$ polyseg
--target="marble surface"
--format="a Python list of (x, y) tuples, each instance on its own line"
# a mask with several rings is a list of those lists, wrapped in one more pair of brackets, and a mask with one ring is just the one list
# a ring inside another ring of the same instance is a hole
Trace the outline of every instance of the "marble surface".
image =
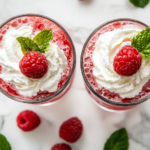
[[(63, 121), (71, 117), (77, 116), (82, 120), (84, 127), (84, 131), (82, 136), (78, 142), (71, 144), (72, 150), (102, 150), (105, 142), (112, 132), (122, 127), (126, 127), (129, 134), (130, 150), (150, 150), (150, 100), (140, 105), (129, 111), (121, 113), (113, 113), (107, 112), (97, 107), (92, 101), (90, 96), (85, 89), (80, 69), (80, 55), (83, 44), (90, 33), (98, 26), (103, 23), (112, 19), (121, 18), (131, 18), (140, 20), (147, 24), (150, 24), (149, 14), (150, 12), (150, 4), (144, 9), (134, 7), (126, 0), (87, 0), (83, 1), (75, 0), (9, 0), (0, 0), (0, 23), (15, 15), (26, 13), (36, 13), (48, 16), (54, 19), (64, 26), (71, 36), (76, 48), (77, 56), (77, 67), (75, 79), (71, 88), (66, 95), (62, 97), (60, 101), (50, 106), (46, 106), (44, 107), (19, 103), (13, 101), (7, 98), (2, 94), (0, 94), (0, 132), (6, 136), (12, 147), (12, 150), (49, 150), (53, 145), (64, 141), (59, 138), (58, 133), (59, 127)], [(36, 129), (34, 131), (25, 133), (16, 126), (16, 117), (19, 112), (27, 109), (35, 111), (41, 117), (42, 121), (41, 125)]]

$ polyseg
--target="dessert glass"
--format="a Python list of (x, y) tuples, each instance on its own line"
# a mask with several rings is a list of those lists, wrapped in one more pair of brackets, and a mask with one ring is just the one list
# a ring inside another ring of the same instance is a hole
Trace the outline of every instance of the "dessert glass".
[[(52, 43), (58, 43), (58, 45), (64, 52), (67, 58), (67, 66), (64, 70), (64, 74), (62, 75), (60, 80), (58, 86), (57, 90), (54, 92), (42, 91), (38, 92), (38, 95), (31, 98), (17, 95), (17, 92), (13, 89), (14, 85), (7, 83), (1, 79), (0, 80), (0, 91), (5, 95), (11, 99), (19, 102), (33, 104), (48, 105), (52, 104), (57, 100), (63, 96), (69, 89), (73, 81), (75, 73), (76, 59), (76, 54), (73, 42), (72, 42), (71, 38), (65, 29), (58, 23), (54, 20), (48, 17), (42, 15), (36, 14), (22, 14), (24, 15), (19, 15), (11, 18), (6, 21), (0, 25), (0, 47), (2, 47), (2, 43), (1, 42), (3, 38), (3, 36), (9, 28), (11, 26), (16, 28), (16, 29), (24, 25), (30, 25), (34, 28), (39, 28), (39, 30), (41, 30), (46, 26), (45, 28), (52, 28), (54, 38), (53, 39)], [(68, 48), (65, 48), (64, 44), (67, 44)], [(46, 21), (44, 23), (43, 19), (44, 20)]]
[[(128, 24), (135, 25), (139, 26), (141, 29), (144, 29), (149, 26), (137, 20), (125, 18), (126, 19), (118, 19), (107, 22), (101, 25), (94, 30), (87, 39), (83, 47), (81, 55), (81, 61), (80, 63), (82, 75), (85, 83), (85, 86), (88, 92), (92, 97), (95, 104), (96, 104), (101, 108), (105, 110), (114, 112), (117, 111), (122, 111), (130, 109), (143, 102), (149, 99), (150, 98), (149, 93), (150, 95), (150, 80), (143, 86), (142, 91), (135, 96), (136, 97), (128, 98), (121, 98), (118, 93), (111, 92), (107, 89), (103, 87), (96, 82), (96, 78), (93, 74), (93, 67), (94, 67), (92, 59), (94, 48), (95, 50), (95, 44), (98, 39), (99, 35), (109, 31), (114, 31), (112, 30), (120, 28), (123, 26)], [(99, 86), (101, 88), (96, 88)]]

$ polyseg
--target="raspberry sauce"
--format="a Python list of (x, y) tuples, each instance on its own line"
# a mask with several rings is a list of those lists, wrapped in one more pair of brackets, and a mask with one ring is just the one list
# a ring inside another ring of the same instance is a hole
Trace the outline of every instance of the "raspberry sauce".
[[(86, 78), (90, 85), (96, 93), (97, 93), (103, 97), (111, 101), (119, 103), (132, 103), (138, 101), (147, 96), (150, 92), (150, 80), (143, 86), (142, 91), (135, 96), (136, 97), (128, 98), (124, 98), (120, 97), (120, 95), (114, 92), (111, 92), (107, 89), (98, 84), (94, 75), (93, 74), (93, 69), (94, 65), (92, 59), (93, 52), (95, 48), (95, 44), (98, 39), (100, 35), (106, 32), (112, 31), (116, 29), (120, 29), (125, 25), (134, 25), (138, 26), (142, 29), (143, 29), (147, 28), (143, 25), (139, 24), (135, 22), (129, 21), (118, 21), (110, 23), (109, 23), (98, 30), (91, 38), (88, 42), (85, 49), (83, 56), (83, 67)], [(106, 103), (99, 100), (96, 99), (98, 99), (90, 90), (87, 86), (86, 87), (88, 91), (94, 98), (99, 104), (110, 109), (114, 109), (115, 106), (111, 105), (108, 106)], [(117, 107), (116, 110), (118, 109)]]
[[(27, 97), (20, 95), (18, 90), (16, 89), (15, 85), (6, 82), (1, 79), (0, 80), (0, 86), (5, 92), (14, 97), (23, 100), (30, 100), (28, 101), (40, 100), (48, 97), (52, 95), (58, 91), (66, 82), (68, 78), (69, 77), (73, 67), (73, 62), (74, 58), (73, 54), (73, 50), (71, 46), (71, 44), (66, 34), (65, 33), (58, 25), (51, 21), (45, 18), (38, 16), (23, 16), (14, 19), (8, 22), (0, 28), (0, 48), (3, 48), (2, 45), (3, 36), (10, 27), (15, 27), (13, 28), (17, 29), (23, 26), (29, 26), (33, 27), (33, 33), (31, 34), (35, 35), (35, 32), (40, 31), (44, 29), (52, 29), (53, 35), (53, 41), (50, 41), (55, 44), (62, 50), (63, 50), (65, 55), (67, 59), (67, 66), (64, 70), (64, 72), (59, 82), (57, 90), (54, 92), (43, 91), (39, 91), (36, 96), (31, 97)], [(2, 68), (0, 65), (0, 73), (2, 73)], [(72, 80), (70, 83), (71, 84)]]

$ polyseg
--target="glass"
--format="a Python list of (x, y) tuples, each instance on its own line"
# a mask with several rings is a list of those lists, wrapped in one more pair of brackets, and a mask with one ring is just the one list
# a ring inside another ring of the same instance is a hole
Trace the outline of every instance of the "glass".
[[(112, 95), (109, 95), (105, 96), (105, 92), (102, 96), (102, 91), (103, 90), (94, 88), (96, 86), (93, 78), (95, 78), (92, 72), (93, 72), (93, 62), (91, 58), (93, 54), (93, 52), (95, 48), (95, 44), (100, 34), (117, 29), (125, 25), (129, 24), (133, 25), (137, 25), (143, 29), (144, 29), (149, 26), (137, 20), (132, 19), (128, 19), (124, 18), (126, 19), (118, 19), (107, 22), (101, 25), (94, 30), (87, 39), (83, 47), (81, 55), (81, 59), (80, 63), (82, 75), (85, 83), (85, 86), (88, 92), (92, 97), (95, 104), (99, 106), (101, 108), (105, 110), (114, 112), (115, 111), (122, 111), (130, 109), (143, 102), (149, 99), (150, 97), (150, 87), (149, 89), (150, 84), (150, 80), (144, 85), (142, 90), (139, 95), (134, 97), (135, 98), (128, 98), (124, 99), (120, 102), (112, 101), (113, 97), (108, 97)], [(88, 62), (87, 64), (83, 62)]]
[[(27, 98), (19, 98), (16, 96), (8, 92), (11, 90), (8, 86), (7, 90), (3, 88), (2, 84), (3, 80), (1, 78), (0, 81), (0, 91), (5, 95), (11, 99), (19, 102), (32, 104), (49, 105), (55, 102), (60, 98), (68, 91), (72, 84), (74, 77), (75, 73), (76, 61), (76, 54), (73, 42), (72, 42), (71, 38), (65, 29), (58, 23), (54, 20), (48, 17), (42, 15), (36, 14), (22, 14), (24, 15), (19, 15), (11, 18), (1, 24), (0, 29), (0, 42), (2, 39), (3, 38), (1, 33), (5, 34), (6, 31), (4, 29), (8, 27), (4, 27), (11, 24), (12, 27), (16, 27), (18, 23), (27, 23), (27, 20), (32, 22), (34, 19), (34, 17), (38, 17), (43, 19), (52, 25), (54, 31), (57, 27), (62, 34), (62, 36), (65, 36), (67, 40), (62, 42), (69, 42), (67, 43), (69, 46), (69, 53), (67, 57), (67, 62), (70, 61), (71, 61), (71, 63), (69, 62), (71, 64), (69, 72), (67, 77), (64, 81), (66, 81), (63, 83), (63, 76), (61, 77), (62, 81), (62, 84), (59, 85), (62, 85), (56, 92), (50, 93), (48, 91), (46, 96), (46, 90), (45, 93), (43, 91), (43, 95), (45, 94), (44, 98), (40, 98), (32, 100), (28, 100)], [(45, 23), (40, 24), (40, 20), (38, 23), (38, 28), (41, 29), (42, 29), (44, 25), (43, 24)], [(56, 34), (57, 37), (57, 33), (55, 30), (54, 34), (54, 39)], [(57, 42), (57, 39), (56, 39), (54, 43)], [(69, 54), (71, 58), (69, 60)], [(2, 46), (0, 43), (0, 47)], [(63, 51), (65, 51), (64, 48)], [(61, 82), (60, 80), (59, 84)]]

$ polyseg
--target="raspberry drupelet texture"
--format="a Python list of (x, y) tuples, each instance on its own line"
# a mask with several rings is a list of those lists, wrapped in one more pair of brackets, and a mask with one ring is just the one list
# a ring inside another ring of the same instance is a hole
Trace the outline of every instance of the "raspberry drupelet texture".
[(71, 118), (63, 123), (60, 128), (59, 132), (59, 136), (66, 141), (72, 143), (76, 142), (80, 137), (83, 131), (83, 127), (82, 122), (76, 117), (72, 117), (74, 118)]
[(64, 143), (60, 143), (62, 144), (57, 144), (52, 147), (51, 150), (71, 150), (71, 147), (68, 145)]
[(135, 48), (128, 45), (127, 45), (123, 47), (122, 48), (117, 54), (114, 59), (114, 64), (113, 62), (114, 69), (119, 75), (126, 76), (130, 76), (136, 73), (140, 68), (142, 60), (142, 56), (141, 53), (138, 52)]
[(36, 51), (32, 51), (24, 55), (19, 64), (20, 69), (23, 74), (29, 78), (38, 79), (44, 76), (46, 73), (48, 69), (48, 62), (45, 56), (40, 53)]
[(36, 128), (40, 125), (41, 121), (38, 115), (34, 112), (29, 110), (24, 110), (26, 111), (22, 111), (17, 117), (17, 124), (19, 128), (26, 132), (29, 131), (30, 131)]

